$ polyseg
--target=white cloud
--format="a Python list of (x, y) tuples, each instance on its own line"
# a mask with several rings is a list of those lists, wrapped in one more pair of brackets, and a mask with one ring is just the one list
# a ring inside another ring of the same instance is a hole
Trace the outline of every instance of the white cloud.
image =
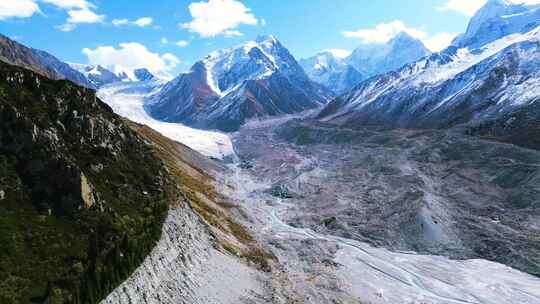
[(79, 10), (72, 10), (68, 11), (69, 18), (68, 18), (67, 22), (70, 23), (76, 24), (81, 23), (98, 23), (103, 21), (104, 19), (104, 15), (98, 15), (92, 11), (90, 10), (85, 9), (81, 9)]
[[(448, 0), (441, 6), (437, 7), (437, 10), (444, 11), (454, 11), (462, 14), (468, 16), (473, 16), (480, 8), (486, 4), (487, 0)], [(511, 2), (518, 4), (522, 3), (527, 4), (539, 4), (540, 0), (508, 0)]]
[(143, 17), (138, 19), (133, 22), (134, 24), (140, 27), (144, 27), (152, 24), (153, 20), (152, 18), (148, 17)]
[(428, 49), (435, 52), (440, 51), (449, 46), (453, 40), (458, 34), (456, 33), (452, 33), (442, 32), (427, 38), (423, 40), (423, 42)]
[(188, 8), (193, 19), (191, 22), (180, 25), (194, 33), (198, 33), (202, 37), (214, 37), (221, 34), (233, 35), (240, 33), (233, 30), (241, 24), (256, 25), (258, 21), (248, 8), (241, 2), (234, 0), (209, 0), (206, 2), (204, 1), (191, 3)]
[(457, 34), (443, 32), (431, 36), (426, 32), (420, 29), (407, 27), (403, 21), (399, 20), (396, 20), (391, 22), (377, 25), (373, 28), (360, 29), (356, 31), (347, 31), (343, 32), (343, 35), (348, 38), (358, 38), (362, 43), (369, 44), (377, 44), (386, 43), (403, 31), (412, 37), (421, 40), (427, 48), (433, 51), (439, 51), (450, 45), (451, 41)]
[(87, 1), (85, 0), (41, 0), (42, 2), (54, 5), (58, 7), (59, 8), (68, 10), (71, 9), (84, 9), (88, 10), (90, 8), (94, 8), (95, 6)]
[(100, 23), (104, 21), (105, 15), (98, 15), (92, 11), (88, 9), (78, 9), (76, 10), (72, 10), (68, 11), (69, 17), (65, 24), (58, 27), (61, 31), (69, 32), (76, 28), (77, 24), (89, 24)]
[(87, 0), (0, 0), (0, 20), (6, 19), (12, 17), (24, 18), (32, 16), (35, 12), (40, 12), (40, 8), (37, 2), (39, 1), (43, 3), (55, 6), (60, 9), (64, 10), (68, 10), (68, 18), (65, 24), (56, 27), (63, 31), (71, 31), (80, 23), (98, 23), (103, 22), (105, 16), (96, 14), (93, 10), (96, 6)]
[(39, 6), (32, 0), (0, 0), (0, 20), (4, 20), (10, 18), (27, 18), (40, 11)]
[(228, 30), (224, 31), (223, 35), (226, 37), (238, 37), (243, 36), (243, 33), (239, 32), (241, 31), (235, 30)]
[(356, 31), (347, 31), (343, 32), (343, 35), (348, 38), (358, 38), (364, 43), (385, 43), (389, 41), (393, 38), (398, 34), (402, 32), (408, 33), (411, 36), (418, 39), (424, 39), (427, 35), (424, 31), (412, 28), (408, 28), (401, 20), (396, 20), (389, 23), (382, 23), (377, 25), (373, 28), (360, 29)]
[(455, 11), (468, 16), (471, 16), (486, 3), (486, 0), (448, 0), (446, 3), (439, 7), (437, 7), (437, 10), (444, 11)]
[(162, 37), (161, 39), (161, 43), (164, 44), (168, 44), (169, 42), (169, 41), (166, 37)]
[(102, 46), (93, 50), (88, 48), (83, 49), (82, 52), (87, 56), (89, 64), (96, 65), (98, 64), (109, 67), (117, 65), (127, 69), (147, 68), (150, 72), (155, 73), (166, 72), (175, 68), (180, 61), (177, 57), (172, 54), (168, 53), (161, 55), (157, 53), (153, 53), (146, 48), (146, 46), (136, 42), (130, 42), (128, 43), (121, 43), (118, 48), (111, 46)]
[(328, 52), (332, 53), (335, 57), (341, 58), (345, 58), (349, 56), (351, 53), (352, 52), (344, 49), (325, 49), (327, 50), (323, 50), (323, 52)]
[(180, 47), (185, 47), (189, 45), (189, 41), (183, 40), (179, 40), (181, 41), (176, 42), (176, 45)]
[(142, 27), (150, 26), (153, 22), (153, 18), (149, 17), (141, 17), (141, 18), (131, 21), (130, 20), (126, 18), (118, 19), (113, 19), (111, 23), (115, 26), (133, 25), (137, 26)]
[(112, 24), (115, 26), (127, 25), (129, 22), (129, 20), (124, 18), (122, 19), (114, 19), (112, 20)]

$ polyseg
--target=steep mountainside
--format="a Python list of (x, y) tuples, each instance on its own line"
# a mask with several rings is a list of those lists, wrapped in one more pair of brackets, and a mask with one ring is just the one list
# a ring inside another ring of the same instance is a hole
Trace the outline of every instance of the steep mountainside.
[(370, 44), (362, 45), (357, 48), (346, 58), (346, 62), (353, 66), (354, 68), (367, 77), (369, 77), (395, 70), (408, 63), (413, 62), (430, 54), (430, 52), (421, 41), (410, 36), (409, 34), (402, 32), (385, 44)]
[(330, 51), (326, 51), (309, 58), (300, 60), (301, 65), (312, 80), (323, 85), (337, 94), (342, 94), (349, 90), (360, 82), (364, 78), (362, 74), (344, 60), (344, 58), (339, 58)]
[(332, 94), (323, 87), (311, 81), (300, 66), (286, 48), (272, 36), (264, 36), (240, 46), (229, 49), (214, 52), (195, 64), (188, 73), (182, 74), (170, 82), (157, 94), (149, 99), (146, 106), (147, 111), (155, 118), (170, 122), (181, 122), (190, 126), (227, 131), (235, 131), (249, 118), (295, 113), (325, 104)]
[[(459, 48), (453, 46), (395, 71), (367, 80), (353, 90), (330, 103), (319, 115), (322, 120), (341, 125), (356, 127), (367, 125), (379, 125), (387, 127), (426, 128), (445, 128), (468, 123), (477, 125), (487, 121), (498, 121), (523, 107), (533, 106), (538, 101), (540, 78), (539, 68), (540, 64), (540, 27), (524, 34), (518, 33), (506, 36), (475, 49), (471, 47)], [(528, 116), (535, 116), (534, 111)], [(485, 6), (492, 5), (492, 1)]]
[(68, 81), (51, 80), (28, 70), (0, 63), (0, 201), (0, 278), (0, 303), (95, 303), (105, 296), (128, 276), (152, 249), (159, 238), (169, 205), (179, 201), (179, 192), (162, 163), (155, 155), (151, 147), (106, 105), (96, 98), (94, 91), (80, 87)]
[(95, 88), (86, 78), (84, 75), (70, 67), (70, 66), (51, 55), (43, 51), (26, 47), (0, 34), (0, 61), (10, 64), (24, 67), (34, 71), (52, 79), (65, 79), (70, 80), (82, 86), (89, 88)]

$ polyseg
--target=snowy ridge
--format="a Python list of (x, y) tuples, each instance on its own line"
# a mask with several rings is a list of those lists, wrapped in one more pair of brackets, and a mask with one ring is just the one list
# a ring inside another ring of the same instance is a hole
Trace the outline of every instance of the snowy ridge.
[[(256, 40), (228, 49), (213, 52), (204, 58), (202, 62), (206, 69), (206, 74), (207, 83), (214, 92), (221, 97), (223, 97), (235, 89), (246, 80), (262, 79), (271, 75), (282, 67), (287, 65), (283, 60), (279, 54), (281, 46), (274, 36), (260, 36)], [(236, 78), (229, 80), (227, 74), (232, 71), (236, 74)], [(258, 51), (261, 54), (253, 54)], [(255, 68), (251, 63), (255, 63)], [(241, 71), (244, 67), (248, 68)]]
[(540, 25), (540, 4), (515, 4), (505, 0), (489, 0), (473, 17), (470, 22), (465, 33), (457, 37), (453, 43), (454, 46), (459, 47), (477, 48), (508, 35), (512, 34), (528, 32)]
[(315, 108), (328, 102), (335, 95), (323, 86), (311, 81), (300, 65), (287, 49), (274, 36), (260, 36), (255, 40), (227, 49), (215, 51), (193, 65), (189, 72), (181, 74), (169, 83), (158, 93), (148, 98), (145, 108), (155, 119), (171, 122), (179, 122), (199, 128), (229, 132), (237, 131), (248, 119), (296, 113)]
[(456, 48), (452, 46), (441, 52), (433, 54), (396, 71), (374, 77), (363, 82), (339, 101), (332, 102), (318, 115), (322, 120), (348, 126), (375, 125), (408, 128), (446, 128), (461, 124), (475, 124), (501, 117), (521, 107), (540, 100), (540, 25), (525, 34), (516, 33), (505, 36), (475, 49), (471, 47)]
[(99, 88), (105, 85), (117, 82), (133, 82), (151, 80), (153, 77), (164, 80), (170, 80), (170, 75), (163, 73), (157, 73), (157, 75), (152, 74), (148, 69), (144, 68), (134, 69), (130, 69), (117, 65), (112, 66), (94, 65), (90, 65), (73, 63), (69, 63), (70, 66), (84, 75), (90, 83)]
[(300, 61), (301, 65), (312, 80), (332, 90), (336, 93), (341, 94), (351, 89), (361, 81), (366, 78), (385, 73), (400, 68), (406, 64), (413, 62), (422, 58), (431, 53), (420, 40), (414, 38), (406, 33), (402, 32), (385, 44), (367, 44), (361, 45), (347, 56), (336, 54), (336, 51), (329, 50), (319, 53), (314, 56)]
[(310, 78), (314, 81), (327, 87), (336, 93), (340, 94), (347, 91), (357, 84), (364, 78), (362, 74), (346, 62), (344, 58), (337, 57), (332, 51), (324, 51), (310, 58), (301, 60), (300, 63)]

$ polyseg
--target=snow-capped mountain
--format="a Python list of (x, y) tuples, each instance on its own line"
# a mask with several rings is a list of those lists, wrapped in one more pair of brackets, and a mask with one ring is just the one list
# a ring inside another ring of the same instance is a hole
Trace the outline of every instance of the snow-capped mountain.
[(213, 52), (200, 61), (194, 64), (189, 72), (181, 74), (165, 86), (162, 90), (147, 101), (146, 109), (155, 118), (170, 122), (181, 122), (185, 124), (202, 128), (235, 131), (248, 119), (255, 117), (269, 116), (294, 113), (324, 105), (333, 95), (322, 86), (312, 82), (290, 52), (274, 36), (262, 36), (254, 40), (233, 48)]
[[(460, 48), (452, 46), (441, 52), (433, 54), (393, 72), (369, 79), (347, 94), (331, 102), (319, 115), (322, 120), (353, 127), (369, 125), (382, 125), (390, 127), (445, 128), (468, 123), (474, 125), (484, 124), (488, 121), (497, 120), (512, 112), (540, 101), (540, 26), (524, 34), (514, 33), (475, 48), (471, 46)], [(485, 6), (494, 5), (492, 1)], [(483, 14), (484, 8), (478, 13)]]
[(351, 65), (347, 63), (345, 59), (337, 56), (331, 51), (324, 51), (312, 57), (300, 60), (300, 63), (309, 77), (314, 81), (325, 86), (329, 89), (338, 94), (341, 94), (349, 90), (363, 79), (363, 75), (359, 72)]
[(130, 70), (117, 65), (110, 67), (105, 67), (101, 65), (90, 65), (70, 63), (71, 67), (75, 69), (81, 73), (97, 88), (117, 82), (125, 82), (148, 81), (156, 77), (147, 69), (145, 68)]
[(530, 31), (540, 25), (540, 4), (531, 5), (521, 4), (516, 5), (507, 0), (489, 0), (475, 15), (470, 21), (465, 33), (457, 37), (452, 44), (459, 48), (462, 47), (477, 48), (505, 36), (516, 33), (525, 33)]
[(355, 49), (345, 60), (364, 76), (369, 77), (395, 70), (408, 63), (413, 62), (431, 53), (421, 41), (412, 37), (405, 32), (401, 32), (385, 44), (364, 44)]
[(120, 81), (122, 80), (115, 74), (101, 65), (91, 66), (87, 65), (71, 64), (72, 67), (76, 69), (80, 72), (96, 87), (101, 87), (108, 84)]

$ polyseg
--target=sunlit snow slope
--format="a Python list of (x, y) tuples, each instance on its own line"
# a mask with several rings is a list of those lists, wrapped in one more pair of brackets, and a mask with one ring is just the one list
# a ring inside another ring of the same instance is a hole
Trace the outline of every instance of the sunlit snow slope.
[(227, 135), (217, 132), (206, 131), (194, 129), (177, 123), (168, 123), (155, 120), (148, 115), (143, 108), (144, 99), (156, 86), (156, 82), (117, 83), (104, 87), (98, 91), (98, 97), (110, 106), (118, 114), (138, 123), (144, 124), (156, 130), (169, 138), (184, 144), (206, 156), (222, 159), (227, 156), (233, 154), (232, 143)]

